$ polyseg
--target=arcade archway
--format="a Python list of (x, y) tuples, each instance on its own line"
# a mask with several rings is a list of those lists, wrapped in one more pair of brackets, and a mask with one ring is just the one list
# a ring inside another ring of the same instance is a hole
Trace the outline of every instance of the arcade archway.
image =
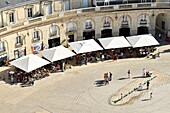
[(158, 36), (158, 34), (161, 34), (165, 36), (169, 36), (170, 34), (168, 31), (168, 27), (169, 23), (168, 22), (168, 18), (167, 14), (163, 13), (161, 13), (157, 15), (156, 20), (155, 33), (156, 36)]

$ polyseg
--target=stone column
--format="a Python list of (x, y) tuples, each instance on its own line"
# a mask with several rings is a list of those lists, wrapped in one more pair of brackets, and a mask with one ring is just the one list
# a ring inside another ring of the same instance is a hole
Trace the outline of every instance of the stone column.
[(137, 15), (138, 14), (132, 14), (131, 17), (130, 26), (129, 24), (130, 30), (130, 35), (137, 35), (138, 22), (137, 18), (138, 20)]
[(77, 17), (77, 37), (75, 39), (78, 41), (83, 40), (83, 33), (85, 24), (85, 20), (83, 18), (85, 17)]
[(94, 23), (95, 27), (94, 25), (95, 33), (95, 39), (101, 38), (101, 27), (103, 23), (101, 20), (102, 20), (100, 16), (96, 16), (94, 19)]
[(153, 36), (157, 35), (155, 34), (155, 30), (156, 24), (155, 26), (156, 22), (156, 16), (151, 15), (150, 17), (150, 21), (149, 34), (150, 32)]

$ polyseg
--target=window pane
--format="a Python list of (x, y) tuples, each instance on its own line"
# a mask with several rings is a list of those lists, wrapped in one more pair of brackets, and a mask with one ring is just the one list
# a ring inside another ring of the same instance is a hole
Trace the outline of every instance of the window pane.
[(68, 24), (67, 28), (68, 26), (68, 31), (73, 31), (74, 29), (74, 24), (75, 23), (72, 22), (68, 23)]
[(21, 43), (21, 36), (17, 36), (19, 37), (16, 37), (16, 43)]
[(10, 22), (14, 22), (14, 13), (10, 13), (9, 16), (9, 18)]
[(32, 8), (28, 8), (28, 17), (32, 17)]
[(35, 40), (39, 39), (39, 31), (35, 31), (34, 34), (34, 38)]
[(0, 42), (0, 51), (4, 51), (4, 42)]
[(57, 33), (57, 31), (56, 26), (52, 26), (51, 25), (50, 30), (51, 35), (56, 35)]

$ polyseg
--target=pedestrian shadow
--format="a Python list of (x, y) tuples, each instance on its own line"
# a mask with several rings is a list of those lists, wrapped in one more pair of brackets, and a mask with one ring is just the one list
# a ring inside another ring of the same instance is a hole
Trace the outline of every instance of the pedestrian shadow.
[(146, 88), (142, 89), (138, 89), (137, 91), (143, 91), (148, 89)]
[(96, 87), (100, 87), (105, 85), (105, 80), (96, 80), (95, 83)]
[(152, 99), (149, 98), (148, 99), (144, 99), (141, 101), (148, 101)]
[(146, 78), (146, 76), (137, 76), (135, 77), (131, 78), (133, 79), (142, 78)]
[(116, 80), (121, 80), (130, 79), (127, 77), (121, 77), (123, 78), (119, 78)]

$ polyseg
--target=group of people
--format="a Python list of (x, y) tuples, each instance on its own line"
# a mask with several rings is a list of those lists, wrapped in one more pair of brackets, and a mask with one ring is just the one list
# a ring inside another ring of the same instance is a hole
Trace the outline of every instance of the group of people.
[[(142, 71), (142, 76), (145, 77), (150, 77), (152, 73), (153, 72), (147, 71), (146, 70), (144, 67)], [(131, 70), (128, 70), (127, 75), (128, 73), (128, 77), (130, 80), (131, 76)]]
[[(152, 74), (152, 72), (148, 71), (147, 72), (145, 68), (143, 68), (142, 72), (142, 76), (145, 77), (150, 77)], [(149, 79), (146, 83), (146, 89), (149, 90), (150, 83)], [(128, 73), (128, 77), (130, 80), (131, 75), (131, 71), (129, 69), (127, 73)], [(151, 91), (150, 95), (150, 99), (152, 99), (153, 93)], [(142, 88), (141, 84), (140, 82), (139, 86), (141, 86), (140, 88)]]
[(34, 81), (45, 77), (48, 76), (49, 76), (49, 70), (43, 67), (41, 68), (40, 68), (29, 73), (23, 71), (17, 68), (15, 70), (11, 70), (7, 72), (8, 76), (8, 81), (9, 79), (12, 84), (17, 83), (21, 83), (25, 84), (26, 83), (31, 83), (29, 84), (34, 85)]
[(112, 73), (111, 72), (108, 72), (104, 73), (104, 81), (105, 85), (109, 84), (109, 81), (113, 80), (112, 79)]

